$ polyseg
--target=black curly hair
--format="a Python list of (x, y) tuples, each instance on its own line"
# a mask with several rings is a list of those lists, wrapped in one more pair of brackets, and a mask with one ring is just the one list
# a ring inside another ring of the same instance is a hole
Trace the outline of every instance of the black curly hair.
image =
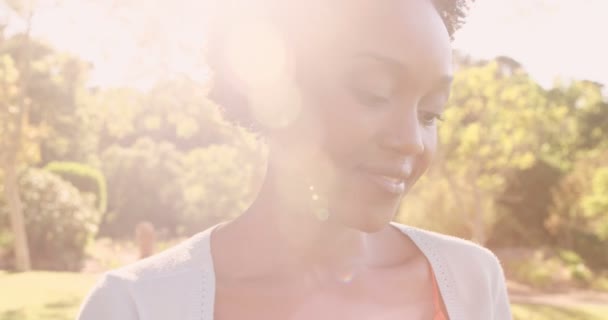
[(453, 39), (454, 34), (461, 26), (463, 24), (466, 17), (469, 5), (476, 0), (433, 0), (438, 11), (443, 20), (450, 35)]
[[(259, 131), (258, 124), (253, 120), (247, 105), (247, 99), (236, 91), (230, 81), (223, 77), (223, 71), (220, 62), (223, 58), (223, 53), (219, 50), (226, 35), (226, 29), (230, 28), (230, 24), (235, 18), (235, 12), (240, 12), (255, 8), (271, 9), (275, 15), (281, 15), (281, 8), (293, 6), (292, 1), (282, 0), (208, 0), (211, 6), (206, 8), (208, 14), (205, 18), (207, 24), (206, 28), (207, 48), (207, 62), (214, 75), (213, 85), (209, 97), (221, 106), (227, 118), (254, 131)], [(462, 26), (466, 17), (469, 7), (475, 0), (431, 0), (445, 25), (449, 35), (452, 40), (456, 31)], [(315, 0), (306, 0), (310, 3)]]

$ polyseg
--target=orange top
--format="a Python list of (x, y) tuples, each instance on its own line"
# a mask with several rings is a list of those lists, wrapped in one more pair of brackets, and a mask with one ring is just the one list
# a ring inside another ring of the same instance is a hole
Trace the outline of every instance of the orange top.
[(431, 267), (429, 265), (429, 267), (431, 274), (433, 285), (433, 301), (435, 309), (433, 320), (448, 320), (448, 317), (444, 314), (442, 306), (441, 296), (440, 293), (434, 273)]

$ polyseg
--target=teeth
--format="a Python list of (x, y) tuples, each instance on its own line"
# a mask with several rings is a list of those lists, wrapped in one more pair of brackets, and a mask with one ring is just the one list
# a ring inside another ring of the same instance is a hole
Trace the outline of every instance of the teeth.
[(392, 184), (394, 184), (396, 185), (404, 183), (405, 182), (401, 179), (396, 178), (392, 177), (384, 176), (379, 176), (383, 179)]
[(412, 165), (409, 163), (404, 163), (402, 167), (402, 172), (407, 176), (411, 175), (413, 170)]
[(372, 176), (376, 182), (386, 190), (387, 190), (392, 193), (399, 194), (403, 193), (404, 192), (406, 187), (405, 183), (402, 179), (380, 175), (375, 175), (373, 176)]

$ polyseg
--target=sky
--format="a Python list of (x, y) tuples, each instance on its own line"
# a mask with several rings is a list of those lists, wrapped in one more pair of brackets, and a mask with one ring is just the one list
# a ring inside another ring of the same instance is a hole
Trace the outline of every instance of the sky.
[(605, 16), (608, 12), (608, 0), (477, 0), (471, 11), (466, 24), (456, 36), (455, 47), (476, 57), (489, 58), (499, 55), (507, 55), (522, 63), (526, 69), (543, 85), (551, 85), (555, 77), (586, 79), (600, 82), (608, 85), (608, 20)]
[[(454, 48), (475, 58), (488, 59), (501, 55), (509, 56), (520, 62), (539, 83), (550, 87), (556, 77), (563, 79), (586, 79), (608, 84), (608, 21), (605, 17), (608, 10), (608, 0), (477, 0), (472, 7), (465, 26), (455, 35)], [(110, 20), (105, 12), (94, 5), (92, 0), (64, 0), (67, 4), (61, 9), (55, 9), (50, 0), (40, 0), (43, 4), (34, 18), (34, 33), (61, 49), (78, 55), (93, 63), (92, 84), (104, 86), (130, 84), (151, 78), (145, 72), (156, 64), (154, 59), (138, 51), (133, 32), (150, 32), (145, 25), (138, 25), (139, 31), (129, 31), (120, 25), (126, 21), (134, 22), (140, 19), (130, 12), (127, 18)], [(158, 50), (165, 50), (170, 71), (191, 73), (194, 77), (202, 75), (192, 71), (201, 68), (193, 59), (186, 58), (181, 49), (166, 49), (172, 47), (162, 45), (178, 39), (197, 43), (199, 35), (196, 26), (183, 23), (194, 19), (184, 19), (184, 13), (196, 17), (196, 12), (166, 13), (155, 22), (172, 37), (158, 44)], [(14, 28), (19, 29), (19, 21), (9, 14), (0, 1), (0, 20), (8, 18)]]

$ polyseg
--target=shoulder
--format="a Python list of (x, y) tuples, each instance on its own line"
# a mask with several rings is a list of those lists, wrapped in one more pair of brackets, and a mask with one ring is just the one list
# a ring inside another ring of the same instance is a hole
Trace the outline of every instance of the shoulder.
[(208, 250), (208, 241), (209, 231), (204, 231), (190, 238), (179, 244), (164, 251), (120, 268), (111, 271), (106, 274), (110, 277), (114, 277), (130, 283), (150, 281), (155, 279), (169, 277), (180, 274), (201, 266), (206, 258), (206, 254)]
[(488, 249), (471, 241), (443, 234), (395, 223), (393, 225), (399, 229), (411, 239), (428, 259), (437, 275), (446, 302), (449, 308), (463, 312), (468, 318), (483, 319), (511, 319), (511, 314), (509, 301), (503, 269), (496, 255)]
[(427, 230), (417, 228), (401, 224), (396, 223), (392, 224), (410, 237), (427, 256), (434, 254), (444, 256), (448, 264), (464, 265), (468, 268), (474, 265), (489, 269), (496, 269), (500, 268), (500, 263), (497, 257), (491, 250), (471, 241), (456, 237)]
[(504, 273), (500, 261), (492, 251), (482, 246), (471, 241), (456, 237), (413, 227), (395, 223), (393, 224), (413, 240), (419, 248), (432, 264), (439, 268), (449, 276), (456, 286), (481, 287), (486, 291), (495, 291), (504, 286)]
[(117, 276), (106, 273), (101, 278), (87, 296), (81, 306), (77, 319), (82, 320), (92, 320), (111, 319), (116, 318), (132, 320), (138, 319), (136, 309), (125, 283)]
[[(132, 264), (104, 273), (89, 293), (82, 304), (78, 319), (83, 320), (112, 319), (138, 319), (138, 307), (145, 306), (149, 309), (156, 305), (162, 304), (163, 298), (168, 305), (171, 301), (171, 297), (179, 297), (181, 293), (194, 292), (199, 290), (197, 283), (193, 278), (200, 277), (205, 273), (205, 265), (212, 265), (208, 258), (208, 237), (209, 231), (204, 231), (185, 241), (167, 250)], [(176, 301), (176, 306), (180, 303)]]
[[(418, 247), (428, 259), (436, 273), (439, 272), (438, 277), (439, 284), (444, 287), (446, 295), (446, 302), (453, 308), (461, 308), (468, 318), (501, 319), (511, 319), (510, 307), (504, 274), (500, 261), (492, 251), (471, 241), (447, 235), (395, 223), (394, 225), (409, 237)], [(470, 316), (474, 314), (479, 316)]]

